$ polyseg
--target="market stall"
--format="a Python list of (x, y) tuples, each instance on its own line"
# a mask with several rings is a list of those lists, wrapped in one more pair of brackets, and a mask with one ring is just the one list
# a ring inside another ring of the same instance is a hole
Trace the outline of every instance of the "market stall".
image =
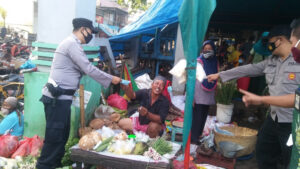
[(95, 165), (103, 167), (120, 168), (135, 168), (139, 169), (150, 168), (171, 168), (171, 163), (170, 159), (174, 158), (176, 153), (181, 149), (181, 145), (167, 141), (163, 138), (160, 138), (149, 140), (147, 135), (140, 133), (136, 133), (135, 135), (131, 135), (127, 136), (127, 134), (119, 130), (112, 130), (105, 127), (100, 130), (97, 130), (94, 134), (98, 135), (98, 134), (102, 133), (103, 138), (109, 135), (113, 135), (97, 143), (96, 146), (92, 147), (94, 144), (90, 148), (86, 147), (87, 142), (83, 143), (85, 138), (81, 138), (78, 145), (72, 146), (70, 159), (75, 162), (80, 166), (82, 163), (91, 165)]

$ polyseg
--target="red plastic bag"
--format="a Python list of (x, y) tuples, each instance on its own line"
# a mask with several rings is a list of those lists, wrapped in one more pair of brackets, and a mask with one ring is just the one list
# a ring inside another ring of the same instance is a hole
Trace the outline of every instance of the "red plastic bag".
[(24, 137), (25, 139), (21, 141), (20, 140), (20, 145), (17, 150), (13, 153), (12, 158), (15, 158), (17, 156), (25, 157), (25, 156), (29, 155), (30, 152), (31, 142), (32, 139), (30, 138)]
[(121, 110), (127, 110), (127, 102), (124, 98), (117, 94), (113, 94), (109, 96), (107, 100), (108, 105), (112, 107), (114, 107)]
[(33, 156), (37, 156), (39, 155), (39, 151), (42, 147), (43, 146), (43, 142), (40, 138), (40, 137), (36, 135), (32, 138), (31, 143), (31, 150), (30, 155)]
[(162, 95), (164, 95), (169, 101), (171, 104), (171, 99), (170, 95), (168, 91), (168, 87), (171, 86), (172, 86), (172, 82), (168, 80), (167, 79), (165, 87), (162, 93)]
[(0, 136), (0, 156), (7, 158), (8, 158), (15, 152), (18, 147), (19, 143), (18, 141), (18, 137), (16, 136), (6, 135), (2, 135), (4, 136)]
[(20, 145), (18, 149), (16, 151), (12, 156), (12, 158), (16, 158), (14, 157), (19, 156), (24, 157), (29, 155), (33, 156), (37, 156), (39, 155), (39, 151), (42, 147), (43, 146), (43, 142), (40, 138), (40, 137), (36, 135), (31, 138), (29, 138), (25, 137), (25, 139), (20, 141)]

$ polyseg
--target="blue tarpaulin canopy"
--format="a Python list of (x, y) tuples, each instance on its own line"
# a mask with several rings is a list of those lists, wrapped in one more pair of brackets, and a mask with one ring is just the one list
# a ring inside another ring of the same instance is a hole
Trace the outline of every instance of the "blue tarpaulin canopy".
[(138, 20), (126, 26), (122, 29), (120, 31), (119, 35), (114, 36), (110, 38), (110, 41), (119, 41), (117, 42), (125, 41), (135, 36), (137, 36), (144, 33), (145, 34), (155, 34), (156, 27), (157, 28), (161, 28), (165, 26), (166, 24), (170, 24), (178, 22), (178, 12), (182, 3), (183, 0), (157, 0)]

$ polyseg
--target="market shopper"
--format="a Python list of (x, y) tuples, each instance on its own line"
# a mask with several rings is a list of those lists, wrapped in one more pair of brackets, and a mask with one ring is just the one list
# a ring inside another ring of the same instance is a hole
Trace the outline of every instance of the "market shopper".
[(143, 89), (133, 92), (129, 86), (121, 85), (127, 96), (131, 99), (136, 100), (140, 102), (140, 107), (138, 108), (139, 116), (137, 117), (132, 117), (119, 120), (119, 125), (122, 129), (130, 132), (134, 131), (139, 131), (143, 132), (147, 134), (152, 138), (154, 138), (162, 133), (164, 129), (164, 121), (168, 114), (169, 110), (169, 102), (166, 97), (162, 95), (162, 93), (166, 83), (166, 79), (161, 76), (156, 76), (154, 79), (150, 89)]
[(23, 113), (18, 110), (18, 102), (17, 98), (13, 97), (9, 97), (4, 100), (4, 101), (1, 108), (1, 113), (6, 117), (1, 121), (0, 126), (0, 135), (9, 134), (20, 137), (20, 139), (23, 134), (24, 128), (24, 120)]
[[(199, 139), (199, 136), (201, 136), (204, 128), (208, 113), (209, 107), (211, 105), (215, 104), (215, 90), (217, 83), (216, 81), (212, 83), (209, 83), (206, 78), (203, 82), (196, 81), (194, 98), (193, 115), (193, 119), (191, 131), (191, 142), (195, 144), (197, 144)], [(213, 41), (209, 40), (204, 42), (202, 48), (202, 52), (198, 60), (202, 65), (205, 71), (206, 75), (213, 74), (218, 72), (218, 63), (217, 58), (215, 54), (216, 53), (216, 49)]]
[[(237, 78), (248, 76), (257, 76), (265, 74), (267, 84), (268, 84), (270, 96), (276, 96), (294, 93), (300, 81), (300, 68), (299, 64), (295, 62), (291, 53), (292, 44), (289, 40), (291, 31), (288, 26), (282, 25), (273, 28), (268, 35), (268, 49), (272, 52), (272, 56), (263, 61), (256, 64), (250, 64), (208, 76), (208, 80), (212, 81), (216, 80), (220, 77), (222, 81), (226, 81)], [(291, 132), (292, 113), (294, 109), (274, 106), (271, 105), (271, 109), (259, 132), (256, 147), (256, 155), (259, 168), (264, 169), (277, 169), (277, 161), (281, 158), (284, 166), (287, 167), (289, 163), (291, 154), (291, 148), (286, 145), (288, 139)]]
[(83, 18), (76, 18), (72, 20), (74, 30), (71, 35), (61, 42), (55, 52), (48, 82), (42, 90), (43, 97), (40, 99), (44, 106), (46, 121), (46, 128), (44, 145), (39, 160), (38, 158), (37, 167), (39, 169), (50, 169), (60, 167), (61, 163), (61, 158), (63, 157), (65, 150), (64, 148), (69, 136), (70, 124), (70, 118), (72, 98), (79, 85), (79, 82), (83, 74), (90, 76), (104, 87), (107, 88), (111, 83), (116, 84), (120, 83), (121, 79), (115, 76), (110, 75), (98, 69), (91, 64), (83, 50), (81, 44), (88, 44), (93, 37), (93, 34), (98, 32), (93, 26), (90, 20)]

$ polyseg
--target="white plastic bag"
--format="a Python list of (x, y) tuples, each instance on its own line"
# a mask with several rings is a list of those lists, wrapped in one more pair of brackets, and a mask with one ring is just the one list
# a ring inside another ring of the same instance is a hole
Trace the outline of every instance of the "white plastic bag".
[(103, 140), (104, 140), (115, 135), (115, 133), (111, 128), (104, 126), (103, 125), (101, 132), (101, 136)]
[(149, 137), (146, 133), (137, 131), (134, 132), (134, 133), (136, 136), (135, 141), (138, 142), (143, 142), (147, 143), (149, 139)]
[(151, 80), (149, 74), (146, 73), (142, 75), (137, 77), (135, 80), (136, 83), (138, 88), (141, 89), (147, 89), (151, 88), (151, 85), (153, 81)]
[[(187, 63), (185, 59), (182, 59), (168, 72), (177, 78), (179, 83), (185, 83), (186, 81), (186, 67)], [(200, 82), (201, 82), (206, 78), (206, 74), (201, 64), (197, 62), (196, 75), (196, 79)]]
[(116, 141), (108, 147), (108, 151), (115, 154), (122, 155), (126, 154), (130, 154), (135, 146), (135, 144), (133, 140), (128, 140), (124, 141), (122, 140), (118, 140)]
[(177, 78), (179, 83), (184, 83), (186, 80), (186, 73), (185, 68), (186, 70), (186, 64), (187, 64), (185, 59), (180, 59), (182, 60), (177, 61), (179, 62), (168, 72)]
[(105, 105), (101, 104), (96, 110), (94, 113), (95, 117), (97, 118), (108, 119), (111, 114), (115, 112), (113, 108), (107, 105)]
[(185, 105), (185, 95), (179, 95), (177, 96), (172, 96), (171, 99), (172, 104), (178, 108), (182, 111), (184, 111)]

